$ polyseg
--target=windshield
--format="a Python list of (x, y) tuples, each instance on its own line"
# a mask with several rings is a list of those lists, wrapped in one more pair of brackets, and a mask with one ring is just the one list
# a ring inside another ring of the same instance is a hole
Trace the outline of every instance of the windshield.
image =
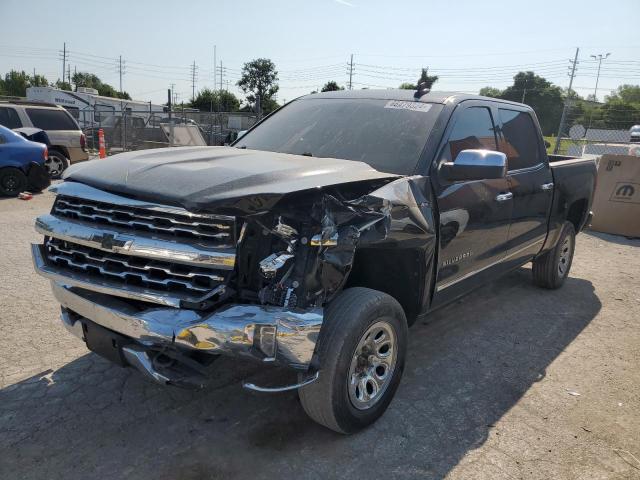
[(407, 175), (413, 173), (428, 136), (443, 105), (408, 101), (361, 99), (316, 99), (310, 98), (292, 102), (246, 134), (236, 143), (235, 147), (293, 154), (361, 161), (382, 172)]

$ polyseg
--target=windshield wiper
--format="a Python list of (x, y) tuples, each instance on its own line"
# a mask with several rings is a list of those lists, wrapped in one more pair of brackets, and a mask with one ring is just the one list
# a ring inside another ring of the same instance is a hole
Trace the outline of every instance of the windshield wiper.
[(312, 153), (310, 152), (304, 152), (300, 155), (305, 156), (313, 157)]

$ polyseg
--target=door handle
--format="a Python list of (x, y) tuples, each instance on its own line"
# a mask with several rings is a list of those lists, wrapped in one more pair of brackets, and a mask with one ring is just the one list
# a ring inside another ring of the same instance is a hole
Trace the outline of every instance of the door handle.
[(509, 200), (513, 198), (513, 193), (509, 192), (507, 193), (503, 193), (496, 196), (495, 200), (499, 202), (501, 202)]
[(544, 184), (543, 184), (540, 186), (543, 191), (545, 191), (552, 190), (554, 186), (554, 183), (552, 182)]

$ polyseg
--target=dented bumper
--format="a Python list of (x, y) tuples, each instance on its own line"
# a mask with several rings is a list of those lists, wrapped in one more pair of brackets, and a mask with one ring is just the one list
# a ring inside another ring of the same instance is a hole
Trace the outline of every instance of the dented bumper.
[(185, 350), (253, 358), (265, 362), (274, 362), (297, 369), (307, 370), (311, 361), (323, 318), (323, 311), (319, 308), (306, 311), (290, 311), (282, 308), (252, 305), (229, 305), (213, 313), (201, 314), (195, 311), (170, 308), (151, 308), (140, 311), (126, 302), (111, 296), (67, 286), (52, 281), (53, 293), (65, 311), (75, 312), (74, 316), (66, 314), (62, 317), (65, 327), (75, 335), (82, 338), (82, 325), (76, 325), (83, 318), (114, 332), (118, 333), (149, 347), (174, 347)]

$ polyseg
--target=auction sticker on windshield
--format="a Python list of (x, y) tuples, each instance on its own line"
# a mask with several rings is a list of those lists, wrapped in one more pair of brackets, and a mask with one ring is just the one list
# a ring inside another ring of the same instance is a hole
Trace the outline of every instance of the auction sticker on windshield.
[(392, 100), (387, 102), (384, 108), (401, 109), (422, 112), (428, 112), (431, 108), (432, 105), (427, 103), (419, 102), (402, 101), (396, 100)]

